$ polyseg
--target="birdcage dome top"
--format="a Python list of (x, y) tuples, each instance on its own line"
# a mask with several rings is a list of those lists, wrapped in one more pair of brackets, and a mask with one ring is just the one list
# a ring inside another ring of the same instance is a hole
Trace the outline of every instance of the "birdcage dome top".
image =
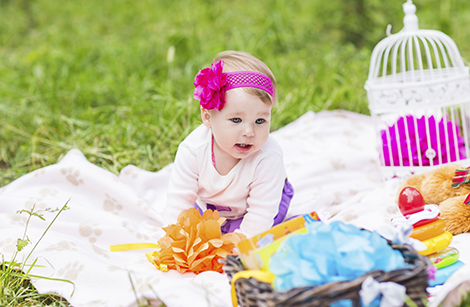
[(457, 47), (453, 40), (447, 35), (440, 31), (419, 29), (416, 6), (409, 0), (402, 5), (405, 15), (403, 29), (398, 33), (388, 36), (377, 44), (372, 53), (368, 78), (365, 85), (369, 98), (369, 106), (371, 110), (391, 109), (407, 106), (427, 106), (434, 103), (454, 104), (470, 99), (469, 69), (465, 65)]

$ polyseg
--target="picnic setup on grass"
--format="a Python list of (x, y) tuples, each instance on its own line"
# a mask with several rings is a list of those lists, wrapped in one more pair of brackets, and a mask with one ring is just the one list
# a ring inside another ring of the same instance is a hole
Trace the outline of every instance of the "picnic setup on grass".
[[(150, 172), (133, 165), (126, 166), (116, 175), (89, 162), (79, 149), (72, 149), (58, 162), (27, 174), (0, 189), (0, 248), (6, 259), (16, 252), (17, 238), (23, 235), (24, 225), (28, 221), (28, 237), (31, 242), (41, 241), (35, 248), (30, 261), (36, 259), (30, 274), (49, 277), (33, 279), (34, 286), (41, 292), (56, 292), (76, 307), (113, 306), (136, 306), (143, 301), (170, 306), (459, 306), (470, 291), (470, 74), (454, 41), (443, 32), (420, 29), (415, 5), (409, 0), (403, 4), (404, 28), (393, 35), (388, 28), (388, 36), (378, 43), (372, 53), (368, 77), (365, 83), (371, 116), (341, 110), (310, 112), (271, 134), (282, 148), (287, 175), (295, 191), (285, 221), (250, 238), (233, 233), (222, 234), (220, 227), (222, 222), (217, 211), (207, 210), (202, 215), (195, 209), (181, 212), (175, 224), (165, 225), (163, 218), (172, 163), (157, 172)], [(45, 221), (20, 215), (16, 211), (63, 207), (66, 202), (69, 209), (62, 212), (42, 239), (41, 235), (55, 212), (44, 212)]]

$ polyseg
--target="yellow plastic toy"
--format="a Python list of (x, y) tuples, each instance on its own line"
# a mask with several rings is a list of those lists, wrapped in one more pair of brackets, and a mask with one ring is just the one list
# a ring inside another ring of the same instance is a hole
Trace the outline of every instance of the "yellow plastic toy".
[(443, 232), (443, 233), (430, 239), (429, 239), (422, 241), (425, 245), (426, 245), (427, 249), (422, 251), (419, 251), (419, 253), (426, 256), (435, 253), (448, 247), (452, 240), (453, 236), (450, 232), (446, 231)]

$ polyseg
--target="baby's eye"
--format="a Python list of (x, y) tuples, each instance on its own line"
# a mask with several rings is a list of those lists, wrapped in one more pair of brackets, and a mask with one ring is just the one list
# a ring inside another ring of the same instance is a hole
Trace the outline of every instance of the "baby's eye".
[(230, 120), (234, 123), (240, 123), (242, 120), (239, 118), (231, 118)]
[(264, 124), (262, 123), (266, 122), (266, 120), (262, 118), (258, 118), (260, 119), (256, 119), (255, 123), (258, 124)]

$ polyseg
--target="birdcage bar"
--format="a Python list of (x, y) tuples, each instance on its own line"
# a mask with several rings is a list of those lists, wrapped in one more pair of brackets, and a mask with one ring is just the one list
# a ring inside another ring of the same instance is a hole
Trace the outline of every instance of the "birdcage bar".
[(416, 58), (417, 58), (420, 75), (420, 80), (424, 80), (424, 70), (422, 58), (420, 46), (419, 42), (417, 37), (413, 37), (414, 45), (415, 43), (416, 53)]
[(419, 141), (419, 136), (418, 127), (417, 116), (413, 116), (415, 132), (415, 139), (417, 146), (418, 156), (419, 166), (421, 167), (423, 166), (422, 159), (421, 145)]
[[(401, 44), (401, 42), (393, 44), (391, 69), (391, 73), (393, 77), (393, 78), (392, 82), (395, 83), (397, 82), (397, 78), (396, 80), (397, 74), (397, 57), (398, 49)], [(391, 44), (389, 49), (391, 49), (392, 45)]]
[[(387, 75), (388, 59), (389, 51), (391, 47), (392, 46), (388, 46), (385, 52), (384, 53), (384, 58), (383, 62), (382, 75), (383, 77)], [(380, 67), (379, 64), (378, 67)]]
[[(432, 47), (435, 55), (434, 59), (436, 63), (436, 69), (438, 73), (438, 76), (442, 78), (443, 76), (442, 70), (441, 61), (439, 54), (439, 50), (437, 49), (437, 45), (433, 38), (431, 37), (427, 38), (426, 38), (429, 43)], [(430, 53), (431, 60), (432, 62), (432, 58)], [(434, 69), (431, 69), (431, 71), (434, 71)]]
[[(424, 154), (425, 154), (429, 161), (431, 167), (432, 165), (433, 167), (433, 160), (434, 156), (431, 154), (432, 150), (431, 138), (430, 137), (429, 123), (426, 110), (424, 111), (426, 112), (424, 116), (425, 121), (425, 132), (427, 140), (427, 148), (428, 148)], [(430, 149), (431, 147), (431, 151)]]
[(413, 60), (413, 54), (412, 41), (412, 37), (408, 37), (406, 42), (408, 46), (407, 52), (408, 62), (408, 71), (410, 72), (410, 76), (411, 78), (410, 82), (414, 82), (418, 81), (415, 78), (415, 72)]
[[(441, 138), (439, 126), (440, 118), (436, 118), (435, 116), (434, 126), (436, 133), (437, 149), (438, 165), (442, 164), (442, 157), (441, 142)], [(442, 121), (444, 122), (444, 120), (442, 117)], [(431, 160), (434, 161), (434, 159)], [(444, 130), (445, 132), (445, 129)]]
[[(452, 127), (453, 138), (456, 157), (456, 161), (460, 159), (460, 155), (458, 145), (457, 132), (458, 134), (457, 128), (458, 130), (458, 124), (457, 126), (458, 121), (456, 119), (457, 117), (455, 113), (455, 106), (451, 107), (451, 119), (454, 124)], [(449, 163), (451, 159), (451, 157), (449, 157), (448, 159)]]
[(400, 70), (400, 76), (403, 75), (403, 80), (400, 80), (402, 83), (406, 81), (406, 75), (407, 71), (406, 66), (406, 59), (405, 55), (406, 41), (404, 37), (403, 39), (400, 43)]
[[(464, 110), (464, 109), (463, 105), (460, 109), (461, 116), (462, 122), (462, 129), (461, 129), (463, 132), (464, 140), (468, 141), (469, 139), (468, 130), (468, 126)], [(470, 158), (470, 146), (466, 145), (468, 146), (465, 146), (465, 150), (466, 158)]]
[[(438, 113), (434, 115), (434, 123), (436, 142), (436, 148), (432, 148), (431, 127), (430, 127), (429, 131), (428, 144), (429, 144), (428, 148), (431, 148), (430, 153), (431, 151), (431, 158), (429, 157), (431, 167), (432, 166), (434, 166), (435, 162), (435, 157), (437, 156), (438, 163), (436, 164), (438, 165), (442, 164), (441, 149), (439, 123), (441, 119), (438, 115)], [(428, 121), (426, 121), (428, 124), (429, 125)], [(428, 112), (430, 112), (429, 109)]]
[[(450, 146), (449, 137), (447, 129), (444, 129), (445, 141), (446, 147), (446, 151), (447, 157), (450, 157)], [(448, 119), (447, 108), (443, 108), (443, 119), (444, 127), (447, 127), (448, 122), (447, 119)]]
[(450, 66), (448, 58), (446, 55), (447, 54), (445, 49), (441, 41), (437, 40), (434, 42), (436, 42), (440, 49), (442, 58), (443, 58), (444, 64), (447, 74), (450, 74)]
[[(409, 162), (409, 166), (414, 166), (414, 161), (413, 163), (411, 148), (410, 143), (411, 145), (411, 140), (409, 134), (408, 121), (406, 120), (404, 121), (405, 131), (406, 141), (408, 152)], [(406, 118), (406, 114), (402, 113), (403, 114), (402, 117)], [(415, 140), (416, 142), (416, 137)]]
[[(399, 137), (396, 136), (400, 136), (400, 133), (398, 129), (398, 125), (396, 125), (394, 126), (395, 130), (395, 140), (398, 150), (398, 158), (399, 164), (398, 166), (402, 167), (403, 165), (403, 160), (401, 147), (401, 143)], [(394, 161), (393, 156), (390, 156), (390, 160), (393, 161)]]
[[(429, 69), (431, 77), (431, 79), (434, 79), (434, 66), (432, 61), (431, 50), (430, 52), (428, 41), (424, 40), (424, 38), (423, 37), (419, 37), (419, 38), (423, 45), (425, 51), (428, 69)], [(440, 63), (439, 64), (440, 66)], [(424, 76), (423, 77), (424, 79)]]
[[(392, 146), (391, 142), (392, 142), (390, 133), (389, 129), (385, 129), (387, 143), (388, 147), (387, 146), (388, 150), (389, 157), (392, 157)], [(383, 160), (383, 164), (381, 165), (386, 165), (385, 159), (385, 155), (383, 152), (382, 156)], [(395, 166), (394, 163), (393, 159), (389, 159), (391, 166)]]

